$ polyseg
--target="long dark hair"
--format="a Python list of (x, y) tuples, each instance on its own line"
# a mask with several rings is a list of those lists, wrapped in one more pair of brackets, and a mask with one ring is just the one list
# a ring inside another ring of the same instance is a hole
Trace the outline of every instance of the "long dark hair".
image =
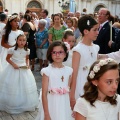
[[(94, 78), (90, 78), (89, 74), (90, 74), (90, 73), (93, 69), (95, 65), (99, 63), (99, 60), (94, 63), (93, 64), (90, 69), (90, 71), (88, 75), (87, 80), (88, 80), (85, 85), (84, 87), (84, 91), (85, 91), (83, 96), (81, 97), (83, 97), (88, 101), (89, 101), (92, 106), (94, 106), (94, 102), (98, 99), (98, 90), (97, 86), (93, 85), (92, 81), (97, 80), (99, 80), (102, 75), (109, 70), (114, 70), (118, 69), (119, 71), (119, 67), (117, 63), (113, 61), (114, 62), (109, 62), (105, 65), (101, 66), (99, 71), (96, 73), (95, 74)], [(116, 94), (112, 97), (107, 96), (105, 99), (107, 101), (112, 105), (116, 105), (117, 104), (116, 97), (117, 97)]]
[(11, 24), (10, 24), (13, 20), (17, 18), (17, 15), (14, 19), (10, 20), (8, 19), (7, 23), (5, 27), (5, 36), (4, 34), (5, 38), (4, 36), (5, 40), (4, 38), (5, 43), (8, 43), (8, 37), (12, 29)]
[(23, 36), (24, 38), (25, 40), (26, 38), (26, 43), (24, 47), (25, 51), (29, 50), (28, 49), (27, 44), (27, 40), (25, 35), (21, 34), (19, 35), (18, 35), (15, 46), (15, 49), (13, 50), (17, 50), (18, 48), (17, 39), (18, 41), (19, 37)]

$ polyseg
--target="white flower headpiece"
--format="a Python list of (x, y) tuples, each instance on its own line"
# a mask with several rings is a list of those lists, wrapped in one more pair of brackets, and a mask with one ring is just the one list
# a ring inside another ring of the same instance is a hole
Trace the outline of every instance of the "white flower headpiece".
[(90, 71), (89, 77), (92, 79), (94, 78), (95, 74), (96, 73), (100, 70), (101, 66), (103, 66), (109, 63), (110, 62), (116, 61), (110, 58), (102, 60), (101, 60), (99, 60), (101, 61), (92, 68), (94, 69)]
[(64, 43), (67, 48), (67, 52), (69, 52), (70, 48), (70, 45), (66, 42), (64, 42)]
[(10, 21), (18, 17), (18, 15), (14, 15), (10, 16), (8, 20)]
[(89, 26), (90, 25), (90, 21), (88, 19), (87, 21), (87, 25)]

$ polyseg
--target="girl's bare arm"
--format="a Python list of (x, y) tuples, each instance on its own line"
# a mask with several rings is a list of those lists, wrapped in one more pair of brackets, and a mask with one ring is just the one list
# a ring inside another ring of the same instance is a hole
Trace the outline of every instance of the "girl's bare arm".
[(70, 94), (71, 108), (73, 109), (75, 102), (75, 93), (76, 85), (76, 81), (78, 73), (79, 66), (80, 60), (80, 54), (77, 52), (73, 52), (72, 63), (73, 72), (72, 77), (70, 88), (71, 88)]
[(42, 79), (42, 101), (43, 105), (44, 113), (45, 118), (49, 118), (50, 119), (49, 111), (48, 106), (48, 98), (47, 100), (48, 88), (49, 80), (48, 75), (47, 77), (44, 73)]
[(14, 63), (10, 58), (12, 57), (12, 54), (8, 54), (6, 58), (6, 61), (14, 67), (14, 69), (19, 69), (19, 66)]

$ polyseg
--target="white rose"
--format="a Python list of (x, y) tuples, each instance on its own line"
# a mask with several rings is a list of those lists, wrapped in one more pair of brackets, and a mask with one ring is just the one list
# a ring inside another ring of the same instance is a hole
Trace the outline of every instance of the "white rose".
[(91, 79), (94, 78), (95, 74), (94, 75), (94, 71), (91, 71), (89, 75), (89, 76)]
[(99, 66), (103, 66), (104, 65), (104, 61), (106, 60), (100, 60), (99, 64), (101, 65)]
[(93, 69), (93, 70), (96, 74), (100, 69), (101, 68), (97, 65), (95, 65)]
[(109, 62), (115, 61), (114, 60), (110, 58), (107, 59), (108, 61)]

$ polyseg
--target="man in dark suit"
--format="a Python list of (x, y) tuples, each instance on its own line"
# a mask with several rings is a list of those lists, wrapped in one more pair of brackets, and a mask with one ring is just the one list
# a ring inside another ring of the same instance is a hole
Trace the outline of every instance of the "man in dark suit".
[[(102, 54), (106, 54), (112, 52), (110, 46), (109, 48), (108, 43), (110, 40), (110, 27), (109, 22), (110, 12), (105, 8), (101, 8), (98, 13), (98, 23), (100, 24), (100, 28), (98, 37), (97, 37), (96, 41), (93, 42), (101, 47), (100, 48), (99, 53)], [(115, 39), (115, 33), (114, 29), (112, 29), (113, 33), (112, 34), (112, 41), (116, 40)]]
[(109, 41), (109, 46), (112, 50), (114, 52), (119, 50), (120, 48), (120, 29), (115, 39), (115, 41)]

